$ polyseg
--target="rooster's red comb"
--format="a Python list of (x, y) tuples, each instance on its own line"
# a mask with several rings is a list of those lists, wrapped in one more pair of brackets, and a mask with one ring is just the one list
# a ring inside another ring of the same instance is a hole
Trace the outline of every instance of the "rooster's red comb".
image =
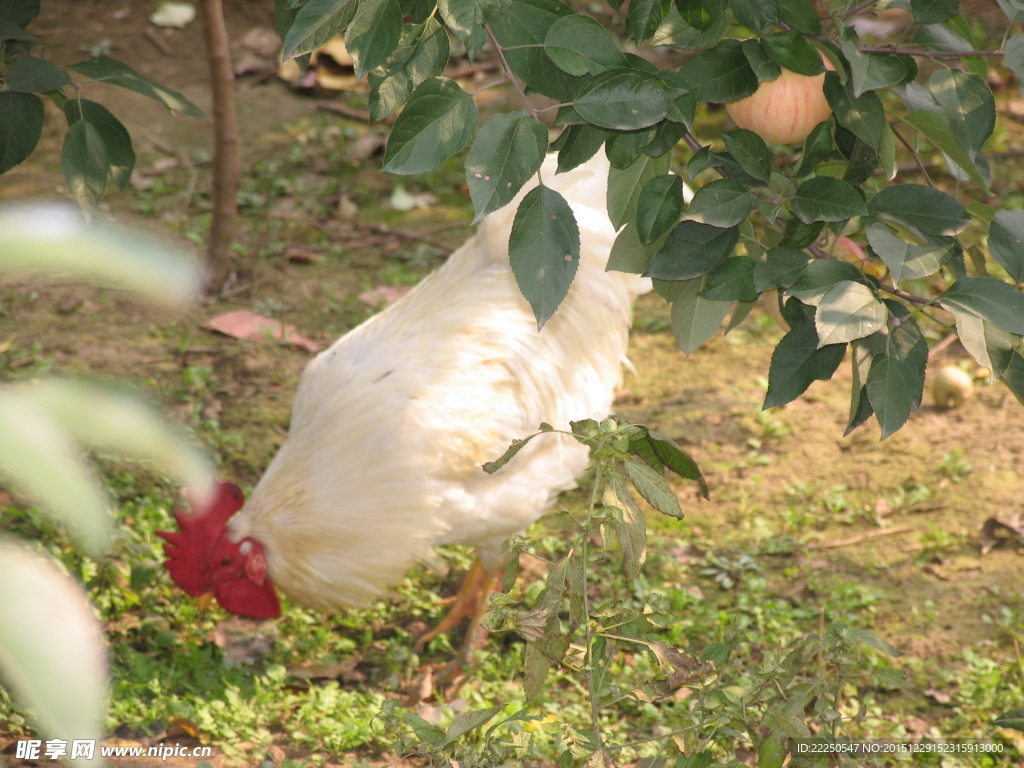
[(173, 580), (189, 595), (197, 597), (209, 591), (212, 571), (214, 551), (228, 521), (244, 505), (245, 497), (240, 488), (233, 483), (223, 482), (216, 486), (207, 505), (198, 509), (194, 500), (190, 499), (191, 512), (172, 511), (181, 532), (156, 531), (166, 541), (164, 549), (168, 558), (165, 564)]

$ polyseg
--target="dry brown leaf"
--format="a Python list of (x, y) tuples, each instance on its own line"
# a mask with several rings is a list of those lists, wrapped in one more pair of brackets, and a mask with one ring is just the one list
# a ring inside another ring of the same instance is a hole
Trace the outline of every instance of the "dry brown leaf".
[(353, 655), (336, 664), (311, 664), (295, 666), (288, 669), (288, 674), (293, 677), (306, 680), (323, 679), (336, 679), (345, 677), (353, 672), (362, 658), (357, 655)]
[(985, 555), (1003, 541), (1018, 539), (1024, 540), (1024, 512), (1018, 511), (1007, 519), (1003, 520), (993, 517), (986, 520), (981, 527), (980, 534), (981, 554)]
[(321, 345), (299, 334), (295, 327), (252, 311), (243, 309), (221, 314), (204, 323), (203, 327), (237, 339), (261, 340), (269, 338), (279, 340), (289, 345), (312, 352), (320, 351)]

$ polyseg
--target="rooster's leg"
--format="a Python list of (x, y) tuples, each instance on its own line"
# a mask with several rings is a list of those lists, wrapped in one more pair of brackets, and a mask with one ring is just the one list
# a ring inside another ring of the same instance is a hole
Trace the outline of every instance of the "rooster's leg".
[(413, 646), (418, 650), (439, 635), (450, 631), (464, 619), (469, 618), (470, 623), (460, 655), (460, 660), (464, 663), (469, 663), (474, 650), (480, 647), (486, 639), (487, 631), (481, 626), (481, 619), (487, 608), (489, 596), (496, 590), (500, 583), (500, 575), (489, 573), (483, 566), (479, 559), (475, 559), (458, 594), (444, 619), (432, 630), (420, 636)]

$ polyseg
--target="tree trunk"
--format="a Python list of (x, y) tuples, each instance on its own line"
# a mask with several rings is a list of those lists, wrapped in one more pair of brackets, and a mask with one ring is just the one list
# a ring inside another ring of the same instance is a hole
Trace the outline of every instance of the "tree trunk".
[(199, 6), (201, 10), (210, 76), (214, 136), (212, 190), (212, 219), (207, 248), (208, 282), (207, 287), (210, 291), (221, 290), (231, 272), (232, 243), (237, 213), (237, 195), (241, 171), (238, 129), (233, 88), (234, 78), (227, 33), (221, 0), (200, 0)]

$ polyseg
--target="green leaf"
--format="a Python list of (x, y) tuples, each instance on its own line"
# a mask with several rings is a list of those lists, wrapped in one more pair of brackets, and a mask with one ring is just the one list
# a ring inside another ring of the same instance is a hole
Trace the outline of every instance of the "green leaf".
[(756, 39), (742, 40), (742, 49), (752, 70), (760, 83), (773, 81), (781, 75), (782, 69), (780, 65), (770, 59), (760, 41)]
[(828, 177), (816, 177), (804, 182), (799, 186), (792, 202), (792, 211), (804, 224), (817, 221), (834, 222), (844, 221), (854, 217), (867, 215), (868, 209), (860, 194), (852, 185), (839, 179)]
[(547, 128), (534, 117), (515, 113), (502, 113), (494, 116), (482, 127), (471, 147), (466, 163), (466, 178), (475, 211), (475, 221), (509, 203), (529, 179), (539, 171), (547, 148)]
[[(709, 21), (709, 26), (705, 29), (699, 29), (687, 23), (675, 8), (671, 9), (649, 43), (653, 47), (659, 47), (663, 46), (685, 50), (698, 50), (713, 44), (722, 37), (726, 27), (727, 18), (723, 12), (725, 8), (719, 4), (714, 3), (717, 15)], [(676, 0), (677, 6), (688, 0)]]
[(944, 21), (959, 12), (959, 0), (911, 0), (910, 4), (913, 15), (912, 24), (936, 24)]
[(716, 22), (724, 16), (724, 5), (716, 0), (676, 0), (675, 4), (682, 19), (686, 24), (696, 30), (707, 31), (716, 25)]
[(445, 733), (445, 741), (440, 745), (443, 747), (454, 742), (464, 734), (481, 726), (489, 721), (497, 714), (504, 709), (504, 705), (484, 709), (461, 712), (451, 721)]
[(1024, 404), (1024, 357), (1017, 351), (1013, 352), (1010, 363), (1000, 381), (1002, 381), (1021, 404)]
[(649, 245), (643, 244), (639, 237), (635, 223), (631, 222), (621, 229), (616, 238), (610, 253), (606, 269), (610, 271), (618, 271), (641, 275), (646, 271), (652, 257), (662, 247), (663, 239), (657, 240)]
[(628, 8), (626, 20), (626, 30), (628, 35), (637, 45), (641, 45), (644, 41), (653, 35), (672, 6), (672, 0), (631, 0)]
[(1015, 352), (1020, 346), (1021, 336), (1012, 334), (1002, 330), (976, 315), (956, 310), (953, 314), (956, 322), (957, 332), (961, 343), (968, 352), (980, 365), (989, 369), (993, 379), (1000, 379), (1010, 366)]
[(680, 67), (679, 72), (691, 86), (692, 92), (699, 102), (723, 103), (737, 101), (754, 93), (759, 85), (758, 80), (743, 52), (741, 41), (725, 39), (701, 53)]
[(796, 298), (802, 303), (816, 307), (830, 290), (841, 282), (846, 281), (859, 281), (863, 279), (862, 273), (853, 265), (842, 261), (834, 260), (814, 260), (803, 269), (797, 279), (787, 291), (787, 295)]
[(26, 93), (43, 93), (57, 90), (71, 83), (71, 78), (64, 69), (49, 61), (33, 56), (26, 55), (16, 58), (5, 73), (4, 86), (5, 90)]
[(5, 41), (17, 41), (24, 42), (43, 43), (40, 39), (24, 30), (22, 27), (5, 19), (0, 16), (0, 42)]
[(905, 119), (947, 156), (947, 163), (951, 161), (989, 194), (991, 194), (989, 188), (991, 181), (989, 168), (982, 155), (971, 156), (951, 130), (944, 115), (926, 110), (918, 110), (913, 112)]
[(805, 224), (797, 218), (787, 220), (780, 245), (801, 248), (807, 247), (815, 241), (824, 227), (824, 222), (820, 221)]
[(994, 726), (1001, 728), (1011, 728), (1019, 731), (1024, 732), (1024, 708), (1016, 708), (1007, 711), (991, 721)]
[(290, 28), (284, 38), (282, 56), (285, 60), (309, 53), (320, 47), (344, 31), (351, 21), (357, 5), (356, 0), (309, 0), (300, 7)]
[(625, 460), (624, 465), (627, 475), (639, 494), (653, 507), (662, 513), (681, 520), (684, 515), (675, 494), (661, 473), (647, 465)]
[(817, 49), (802, 35), (794, 31), (788, 30), (765, 35), (761, 41), (769, 57), (779, 65), (793, 72), (806, 76), (815, 76), (824, 71), (822, 59)]
[(596, 20), (580, 15), (571, 15), (556, 20), (549, 29), (544, 39), (545, 53), (559, 68), (571, 75), (580, 76), (588, 74), (595, 75), (611, 69), (628, 68), (628, 63), (609, 31)]
[(1010, 333), (1024, 336), (1024, 297), (1018, 289), (1000, 280), (990, 277), (965, 277), (956, 281), (941, 297), (942, 305), (954, 313), (965, 312), (981, 318)]
[(827, 159), (832, 155), (834, 146), (832, 136), (832, 126), (830, 121), (825, 121), (816, 125), (805, 140), (799, 166), (794, 176), (798, 178), (809, 174), (823, 161)]
[(553, 314), (567, 293), (579, 265), (580, 239), (579, 230), (570, 208), (560, 193), (540, 185), (528, 193), (520, 204), (512, 228), (509, 240), (510, 263), (520, 290), (532, 307), (540, 329)]
[(787, 288), (793, 285), (811, 261), (811, 257), (803, 251), (796, 248), (785, 246), (779, 246), (769, 250), (766, 254), (765, 261), (757, 263), (753, 274), (755, 291), (759, 294), (764, 291), (775, 288)]
[(893, 284), (897, 284), (904, 280), (911, 280), (930, 275), (936, 272), (950, 260), (953, 250), (952, 245), (926, 246), (911, 245), (894, 235), (888, 227), (881, 223), (870, 226), (867, 230), (867, 238), (872, 250), (888, 267), (892, 275)]
[(93, 125), (84, 119), (71, 124), (64, 141), (61, 160), (65, 178), (72, 196), (84, 207), (95, 207), (102, 198), (111, 169), (103, 139)]
[(382, 169), (387, 172), (404, 175), (416, 174), (432, 169), (462, 149), (476, 132), (478, 116), (472, 97), (453, 81), (441, 76), (425, 80), (413, 93), (407, 105), (395, 122), (387, 145)]
[(821, 34), (821, 24), (816, 7), (810, 0), (778, 0), (780, 9), (780, 17), (783, 22), (802, 34), (815, 37)]
[(558, 151), (558, 161), (557, 172), (562, 173), (582, 165), (600, 150), (608, 133), (602, 129), (586, 124), (568, 126), (559, 137), (557, 141), (552, 144), (552, 148)]
[(895, 184), (882, 189), (869, 203), (870, 212), (889, 215), (903, 223), (925, 234), (950, 236), (960, 233), (970, 222), (970, 217), (964, 207), (950, 195), (935, 188), (916, 184)]
[(988, 243), (990, 252), (995, 261), (1006, 270), (1012, 282), (1018, 284), (1024, 281), (1024, 211), (1015, 211), (1001, 210), (996, 213), (989, 232)]
[(754, 286), (754, 271), (758, 263), (748, 256), (730, 257), (709, 273), (702, 297), (708, 300), (721, 301), (729, 301), (752, 302), (756, 301), (758, 294)]
[(406, 712), (401, 715), (402, 719), (412, 730), (418, 739), (425, 744), (438, 748), (444, 743), (445, 737), (445, 733), (422, 717), (412, 712)]
[(851, 636), (859, 642), (869, 646), (878, 650), (893, 658), (898, 658), (903, 655), (898, 651), (888, 642), (869, 631), (858, 629), (850, 631)]
[(820, 347), (814, 323), (805, 322), (797, 325), (784, 336), (773, 353), (769, 370), (769, 382), (763, 409), (783, 405), (801, 396), (815, 380), (830, 380), (845, 356), (846, 344), (837, 344)]
[(645, 559), (647, 536), (644, 518), (620, 476), (614, 475), (606, 487), (604, 501), (610, 512), (609, 521), (614, 531), (623, 556), (622, 571), (626, 579), (633, 580), (639, 575), (640, 568)]
[(527, 701), (531, 701), (542, 693), (545, 689), (544, 685), (551, 663), (541, 650), (537, 647), (537, 643), (527, 643), (524, 655), (524, 695)]
[(22, 28), (26, 28), (38, 15), (40, 11), (40, 0), (4, 0), (0, 5), (0, 19), (4, 19)]
[(850, 346), (853, 352), (851, 401), (847, 426), (843, 436), (848, 436), (858, 427), (867, 421), (874, 413), (867, 396), (866, 383), (870, 368), (872, 356), (872, 346), (882, 334), (854, 343)]
[(543, 433), (539, 432), (522, 439), (514, 439), (507, 450), (496, 460), (484, 463), (482, 466), (483, 471), (488, 474), (493, 474), (502, 468), (524, 448), (528, 442)]
[(44, 109), (40, 98), (32, 94), (0, 92), (0, 174), (5, 173), (25, 160), (34, 150), (41, 135), (44, 118)]
[(214, 479), (210, 462), (183, 431), (174, 426), (154, 407), (129, 391), (122, 391), (105, 385), (71, 380), (50, 379), (38, 382), (18, 393), (22, 404), (39, 408), (49, 414), (73, 439), (93, 449), (130, 459), (154, 462), (187, 488), (200, 489), (210, 487)]
[(111, 179), (120, 190), (124, 190), (129, 182), (135, 165), (136, 159), (130, 136), (122, 123), (101, 104), (85, 99), (70, 99), (64, 103), (64, 110), (69, 126), (79, 120), (85, 120), (97, 131), (104, 145), (110, 169)]
[(886, 123), (885, 113), (878, 95), (872, 91), (867, 92), (855, 97), (852, 91), (852, 84), (843, 87), (837, 74), (833, 72), (826, 72), (824, 92), (838, 123), (850, 131), (876, 151), (880, 148)]
[(738, 182), (731, 179), (719, 179), (705, 185), (697, 190), (684, 215), (684, 219), (721, 228), (734, 227), (747, 218), (752, 208), (752, 194)]
[(386, 61), (398, 45), (402, 32), (402, 10), (398, 0), (360, 0), (354, 15), (346, 31), (345, 44), (353, 59), (356, 76), (360, 78)]
[(0, 475), (8, 485), (42, 506), (47, 513), (66, 524), (70, 532), (90, 555), (96, 556), (108, 546), (111, 534), (110, 501), (83, 462), (81, 454), (73, 444), (66, 433), (45, 409), (21, 396), (18, 389), (9, 386), (0, 389)]
[(437, 0), (437, 9), (443, 21), (459, 38), (463, 43), (470, 59), (474, 58), (486, 41), (486, 34), (482, 26), (492, 16), (504, 9), (505, 4), (480, 2), (480, 0)]
[(491, 29), (499, 43), (505, 49), (505, 56), (512, 70), (530, 89), (561, 102), (572, 102), (583, 80), (568, 74), (555, 65), (545, 50), (544, 43), (549, 30), (559, 18), (575, 15), (571, 9), (557, 0), (512, 0), (507, 9), (490, 20)]
[(727, 151), (744, 172), (756, 179), (763, 182), (768, 182), (772, 169), (770, 153), (764, 140), (754, 132), (744, 129), (725, 132), (722, 137)]
[(698, 465), (689, 454), (673, 441), (654, 430), (636, 424), (638, 432), (630, 437), (629, 452), (641, 458), (656, 471), (661, 472), (666, 467), (682, 478), (697, 482), (705, 499), (709, 497), (708, 487)]
[(957, 69), (944, 69), (932, 74), (929, 83), (930, 90), (942, 109), (952, 133), (973, 159), (981, 150), (982, 146), (992, 133), (995, 123), (995, 105), (994, 98), (984, 79)]
[(144, 77), (124, 63), (107, 57), (100, 57), (93, 60), (73, 64), (70, 68), (92, 79), (110, 83), (139, 93), (163, 104), (171, 111), (179, 111), (190, 116), (200, 118), (205, 117), (202, 111), (181, 94)]
[(670, 165), (670, 158), (666, 156), (655, 158), (642, 154), (630, 167), (623, 169), (612, 168), (609, 175), (608, 190), (608, 213), (613, 226), (618, 228), (635, 219), (637, 210), (639, 193), (650, 180), (659, 175), (667, 173)]
[(637, 210), (637, 232), (643, 245), (649, 245), (666, 233), (678, 222), (683, 206), (683, 187), (681, 178), (673, 174), (666, 174), (652, 178), (640, 192)]
[(708, 300), (701, 295), (707, 283), (707, 275), (691, 280), (680, 281), (672, 299), (671, 322), (673, 333), (678, 346), (688, 356), (714, 335), (731, 308), (731, 302)]
[[(643, 147), (643, 152), (652, 157), (661, 157), (673, 149), (685, 135), (688, 129), (688, 122), (672, 122), (672, 111), (680, 104), (678, 99), (670, 109), (669, 118), (657, 125), (654, 136), (648, 144)], [(695, 114), (691, 113), (687, 118), (691, 125)], [(695, 100), (691, 102), (695, 110)], [(690, 99), (687, 95), (684, 99)]]
[(10, 206), (0, 212), (0, 270), (53, 277), (58, 276), (77, 278), (108, 286), (131, 290), (165, 306), (182, 307), (194, 298), (202, 282), (199, 267), (181, 253), (110, 227), (95, 226), (87, 228), (80, 212), (70, 206), (49, 204), (30, 207)]
[(606, 155), (612, 166), (621, 169), (630, 167), (640, 156), (649, 139), (650, 129), (642, 129), (635, 131), (608, 131), (605, 143)]
[(427, 79), (440, 74), (448, 62), (450, 50), (447, 32), (433, 17), (424, 23), (404, 25), (402, 36), (396, 49), (379, 69), (369, 74), (371, 119), (380, 120), (395, 111), (406, 102), (415, 87)]
[(888, 315), (888, 310), (871, 289), (861, 283), (850, 281), (842, 281), (831, 288), (822, 298), (817, 307), (815, 318), (815, 324), (820, 347), (830, 344), (841, 344), (870, 335), (884, 328)]
[(787, 751), (781, 745), (780, 737), (776, 733), (771, 733), (757, 745), (758, 764), (759, 768), (781, 768)]
[[(93, 616), (94, 609), (83, 589), (55, 565), (53, 561), (7, 539), (0, 539), (0, 613), (5, 619), (0, 625), (0, 669), (17, 702), (34, 714), (33, 723), (43, 738), (52, 739), (80, 739), (101, 740), (103, 736), (103, 715), (107, 706), (107, 653), (101, 640), (102, 628)], [(70, 762), (83, 768), (93, 761), (81, 757)], [(60, 632), (48, 631), (52, 626), (61, 626)]]
[(723, 262), (732, 254), (739, 237), (737, 226), (726, 229), (691, 221), (683, 221), (672, 230), (662, 248), (652, 259), (645, 276), (665, 280), (688, 280), (705, 275)]
[(1017, 79), (1019, 88), (1024, 96), (1024, 34), (1017, 34), (1010, 38), (1006, 43), (1004, 50), (1004, 62), (1014, 73)]
[[(842, 50), (850, 64), (850, 70), (853, 88), (853, 96), (857, 98), (867, 91), (877, 90), (898, 84), (913, 74), (908, 68), (908, 62), (906, 58), (894, 54), (862, 53), (855, 40), (844, 40), (841, 44)], [(910, 65), (914, 64), (910, 59)]]
[(574, 102), (575, 109), (584, 120), (600, 127), (616, 130), (633, 130), (644, 128), (664, 119), (671, 103), (668, 89), (660, 78), (652, 74), (636, 70), (613, 70), (594, 77), (581, 88)]
[(779, 11), (777, 0), (731, 0), (730, 4), (735, 18), (738, 23), (746, 27), (756, 34), (767, 34), (779, 21)]

